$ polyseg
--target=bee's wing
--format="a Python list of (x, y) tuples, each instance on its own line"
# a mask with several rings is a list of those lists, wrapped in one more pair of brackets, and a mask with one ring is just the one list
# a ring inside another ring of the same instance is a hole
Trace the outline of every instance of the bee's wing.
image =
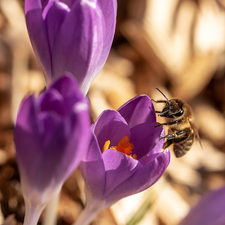
[(203, 149), (200, 137), (199, 136), (198, 130), (197, 129), (193, 122), (192, 123), (189, 119), (189, 122), (191, 126), (194, 131), (195, 135), (197, 138), (202, 149)]

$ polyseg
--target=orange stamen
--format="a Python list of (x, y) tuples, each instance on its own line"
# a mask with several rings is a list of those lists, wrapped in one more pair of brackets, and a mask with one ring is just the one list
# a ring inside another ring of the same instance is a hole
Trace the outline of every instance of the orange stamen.
[(105, 142), (104, 147), (103, 145), (102, 154), (105, 150), (110, 149), (112, 149), (116, 150), (129, 156), (134, 157), (132, 158), (137, 159), (137, 155), (135, 154), (132, 155), (132, 151), (134, 147), (132, 143), (130, 143), (130, 139), (126, 136), (124, 136), (119, 142), (117, 145), (118, 146), (112, 146), (109, 148), (110, 144), (110, 141), (109, 140)]
[(105, 142), (104, 147), (103, 145), (102, 154), (105, 150), (109, 149), (110, 141), (109, 140)]

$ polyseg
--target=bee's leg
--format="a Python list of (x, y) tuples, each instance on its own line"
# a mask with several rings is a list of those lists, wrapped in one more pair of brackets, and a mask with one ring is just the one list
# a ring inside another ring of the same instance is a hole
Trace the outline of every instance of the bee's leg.
[(185, 129), (176, 133), (176, 137), (172, 140), (176, 143), (183, 141), (188, 138), (190, 137), (191, 133), (191, 128), (185, 128)]
[[(166, 103), (168, 101), (164, 100), (158, 100), (151, 99), (153, 102), (158, 103)], [(154, 111), (157, 113), (163, 113), (160, 111)]]
[(160, 137), (160, 139), (166, 139), (166, 137), (169, 141), (170, 140), (174, 138), (176, 134), (174, 133), (170, 133), (172, 134), (169, 134), (163, 137)]
[(172, 121), (165, 123), (160, 124), (154, 127), (158, 127), (164, 125), (169, 125), (178, 124), (176, 123), (180, 122), (180, 120), (174, 120), (176, 121)]
[(151, 99), (153, 102), (158, 103), (166, 103), (168, 101), (164, 100), (157, 100)]
[(173, 139), (181, 135), (185, 134), (185, 131), (183, 130), (181, 131), (180, 131), (176, 133), (172, 133), (167, 135), (163, 137), (160, 137), (160, 139), (164, 139), (167, 138), (169, 140)]
[(173, 145), (173, 140), (171, 139), (172, 140), (168, 140), (164, 142), (163, 149), (164, 149), (168, 148), (172, 143)]
[(167, 135), (163, 137), (160, 137), (160, 139), (164, 139), (166, 138), (168, 139), (164, 142), (163, 149), (165, 149), (171, 145), (171, 144), (185, 140), (189, 135), (184, 131), (186, 130), (181, 130), (183, 131), (180, 131), (176, 133), (172, 133)]
[(169, 142), (171, 141), (173, 143), (178, 143), (183, 141), (189, 138), (191, 133), (190, 134), (190, 130), (189, 128), (185, 128), (185, 129), (176, 133), (174, 133), (164, 136), (166, 137), (162, 137), (159, 139), (163, 139), (167, 138), (167, 141), (165, 143), (169, 141)]

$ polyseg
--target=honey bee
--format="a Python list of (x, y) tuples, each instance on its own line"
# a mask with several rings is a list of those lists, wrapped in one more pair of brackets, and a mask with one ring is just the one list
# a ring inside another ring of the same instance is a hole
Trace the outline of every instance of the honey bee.
[(157, 88), (156, 88), (165, 98), (167, 100), (160, 100), (156, 101), (152, 99), (155, 103), (166, 103), (162, 111), (156, 111), (156, 113), (159, 113), (158, 116), (165, 117), (168, 122), (157, 125), (156, 127), (164, 125), (169, 125), (168, 134), (160, 139), (165, 139), (163, 150), (173, 144), (173, 150), (176, 157), (180, 157), (184, 155), (189, 151), (193, 144), (195, 137), (196, 136), (201, 146), (202, 147), (198, 132), (193, 122), (194, 119), (192, 110), (190, 106), (185, 102), (181, 100), (176, 98), (168, 100), (168, 98)]

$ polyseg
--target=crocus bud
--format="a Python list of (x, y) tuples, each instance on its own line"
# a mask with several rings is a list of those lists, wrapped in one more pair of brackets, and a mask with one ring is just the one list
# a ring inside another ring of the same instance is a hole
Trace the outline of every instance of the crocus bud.
[(86, 94), (89, 88), (91, 81), (95, 78), (102, 68), (108, 56), (111, 46), (115, 29), (117, 4), (117, 0), (41, 0), (25, 0), (25, 10), (27, 27), (31, 42), (36, 55), (45, 75), (47, 86), (54, 80), (59, 77), (65, 72), (70, 72), (75, 76), (83, 93)]
[(25, 98), (21, 105), (16, 122), (15, 131), (15, 139), (16, 153), (21, 180), (22, 189), (26, 207), (25, 221), (24, 225), (31, 225), (36, 224), (39, 216), (46, 204), (59, 194), (61, 187), (65, 181), (78, 165), (86, 152), (88, 146), (90, 135), (89, 104), (87, 100), (80, 91), (73, 77), (73, 76), (66, 75), (56, 81), (44, 92), (36, 99), (32, 94)]
[(76, 224), (81, 225), (88, 224), (95, 215), (101, 210), (111, 205), (120, 199), (124, 197), (138, 193), (152, 186), (162, 176), (170, 161), (170, 153), (168, 149), (162, 151), (164, 140), (159, 137), (165, 133), (163, 127), (157, 127), (155, 112), (152, 102), (147, 96), (141, 95), (131, 100), (120, 108), (118, 111), (112, 110), (107, 110), (102, 113), (92, 127), (92, 137), (88, 151), (80, 164), (81, 171), (85, 182), (87, 202), (86, 203), (86, 208)]

